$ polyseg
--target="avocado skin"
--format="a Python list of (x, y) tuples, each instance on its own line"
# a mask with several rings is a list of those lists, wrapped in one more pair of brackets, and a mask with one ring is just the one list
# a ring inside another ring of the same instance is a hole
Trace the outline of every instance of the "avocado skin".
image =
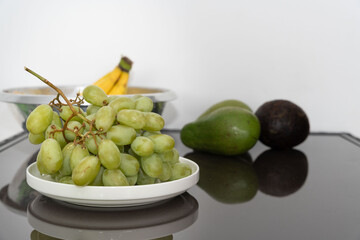
[(229, 107), (222, 107), (195, 121), (187, 124), (181, 129), (180, 136), (182, 143), (188, 147), (198, 151), (202, 151), (215, 154), (224, 155), (236, 155), (245, 153), (255, 145), (260, 135), (260, 125), (259, 121), (255, 115), (247, 110), (237, 107), (227, 106)]
[(227, 107), (239, 107), (247, 110), (251, 112), (252, 112), (252, 110), (248, 105), (241, 101), (234, 99), (228, 99), (230, 100), (225, 100), (217, 103), (213, 105), (209, 108), (202, 114), (197, 118), (200, 119), (205, 116), (220, 108)]
[(287, 100), (274, 100), (265, 103), (259, 107), (255, 113), (259, 120), (261, 125), (261, 134), (259, 139), (263, 144), (275, 149), (285, 149), (294, 147), (305, 141), (305, 140), (309, 134), (310, 126), (308, 118), (305, 112), (297, 105)]
[(258, 191), (258, 179), (255, 170), (251, 164), (252, 160), (250, 155), (248, 153), (235, 156), (223, 156), (194, 151), (183, 156), (197, 163), (201, 170), (200, 178), (197, 185), (216, 201), (228, 204), (244, 203), (249, 201), (254, 198)]

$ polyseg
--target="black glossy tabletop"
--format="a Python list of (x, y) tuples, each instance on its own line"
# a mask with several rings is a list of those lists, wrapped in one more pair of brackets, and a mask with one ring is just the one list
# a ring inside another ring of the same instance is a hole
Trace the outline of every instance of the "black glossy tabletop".
[(195, 152), (183, 145), (179, 138), (179, 131), (164, 131), (175, 138), (177, 148), (181, 155), (196, 162), (200, 167), (200, 179), (198, 184), (179, 196), (169, 200), (145, 206), (125, 208), (96, 208), (74, 205), (50, 199), (29, 188), (25, 180), (25, 168), (34, 161), (39, 147), (29, 144), (26, 133), (20, 133), (0, 144), (0, 240), (43, 239), (171, 239), (181, 240), (202, 239), (248, 239), (252, 240), (267, 239), (328, 239), (360, 239), (360, 141), (348, 134), (312, 133), (305, 142), (291, 150), (281, 151), (271, 150), (259, 142), (245, 155), (234, 157), (225, 157)]

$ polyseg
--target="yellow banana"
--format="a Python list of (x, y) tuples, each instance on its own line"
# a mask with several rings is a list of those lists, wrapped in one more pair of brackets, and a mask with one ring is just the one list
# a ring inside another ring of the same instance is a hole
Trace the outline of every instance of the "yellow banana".
[(123, 71), (120, 76), (119, 80), (116, 83), (112, 88), (108, 94), (111, 95), (117, 95), (126, 94), (127, 90), (127, 85), (129, 77), (129, 73), (124, 71)]
[(104, 76), (93, 84), (101, 88), (105, 91), (108, 95), (111, 89), (118, 80), (119, 79), (122, 72), (119, 66), (117, 66), (110, 72)]
[(120, 62), (119, 67), (121, 70), (122, 71), (120, 77), (116, 83), (115, 83), (111, 89), (108, 94), (111, 95), (117, 95), (126, 94), (127, 92), (127, 86), (129, 78), (129, 70), (130, 72), (132, 65), (132, 61), (128, 58), (123, 56)]

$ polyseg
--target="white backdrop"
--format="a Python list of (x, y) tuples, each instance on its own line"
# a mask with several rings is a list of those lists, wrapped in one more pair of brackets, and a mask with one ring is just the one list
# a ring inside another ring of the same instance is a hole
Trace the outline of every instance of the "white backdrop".
[[(167, 128), (178, 129), (195, 118), (213, 103), (230, 98), (242, 100), (255, 110), (264, 102), (275, 99), (287, 99), (301, 106), (309, 116), (312, 131), (348, 132), (360, 137), (360, 80), (360, 0), (297, 0), (293, 1), (277, 0), (221, 0), (216, 1), (194, 0), (134, 0), (130, 1), (114, 0), (97, 1), (85, 0), (72, 1), (68, 0), (0, 0), (0, 74), (1, 88), (41, 85), (40, 81), (24, 71), (24, 66), (28, 66), (56, 84), (90, 84), (112, 69), (118, 62), (121, 55), (126, 55), (134, 61), (130, 85), (170, 88), (176, 92), (177, 99), (169, 103), (164, 113)], [(0, 103), (1, 139), (21, 130), (18, 118), (8, 104)]]

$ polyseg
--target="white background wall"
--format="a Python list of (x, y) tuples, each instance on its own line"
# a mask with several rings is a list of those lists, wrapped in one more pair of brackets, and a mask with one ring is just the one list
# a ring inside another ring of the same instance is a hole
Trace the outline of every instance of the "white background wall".
[[(202, 0), (134, 0), (130, 1), (114, 0), (99, 1), (92, 0), (62, 1), (36, 0), (0, 0), (0, 88), (42, 85), (39, 81), (23, 70), (24, 65), (30, 67), (57, 85), (66, 84), (90, 84), (109, 71), (118, 63), (121, 55), (128, 55), (134, 62), (130, 85), (170, 88), (176, 92), (177, 98), (168, 105), (164, 113), (167, 128), (179, 128), (193, 120), (209, 106), (224, 99), (234, 98), (246, 102), (255, 110), (264, 102), (275, 99), (289, 99), (303, 108), (309, 117), (312, 131), (349, 132), (360, 137), (360, 0), (296, 0), (292, 1), (278, 0), (212, 0), (208, 1)], [(4, 138), (22, 130), (18, 118), (8, 104), (0, 103), (0, 137)]]

